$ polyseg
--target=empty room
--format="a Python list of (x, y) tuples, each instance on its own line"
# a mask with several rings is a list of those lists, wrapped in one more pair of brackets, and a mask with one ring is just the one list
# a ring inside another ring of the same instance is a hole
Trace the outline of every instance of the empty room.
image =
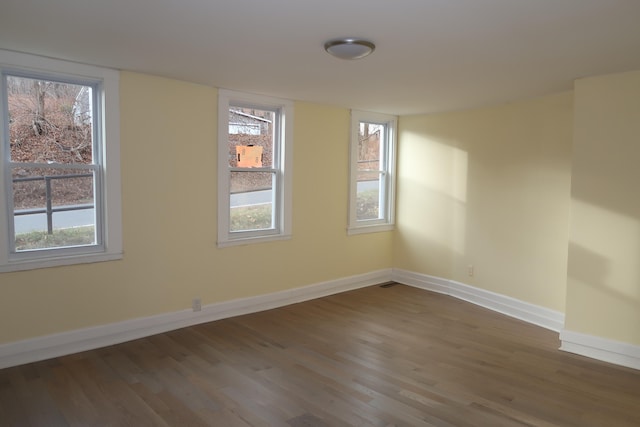
[(0, 426), (640, 426), (640, 167), (640, 2), (633, 0), (397, 0), (300, 2), (292, 0), (219, 2), (198, 0), (74, 1), (2, 0), (0, 14)]

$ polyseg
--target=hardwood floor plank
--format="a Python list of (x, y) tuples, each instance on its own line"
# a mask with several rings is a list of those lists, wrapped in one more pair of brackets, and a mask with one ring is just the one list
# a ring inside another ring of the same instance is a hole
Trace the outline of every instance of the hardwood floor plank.
[(238, 426), (318, 426), (581, 426), (640, 426), (640, 372), (558, 351), (558, 334), (449, 297), (399, 285), (383, 287), (374, 286), (268, 311), (208, 323), (79, 354), (0, 370), (0, 426)]
[(56, 426), (68, 426), (68, 424), (45, 388), (43, 383), (37, 379), (28, 379), (24, 377), (22, 367), (17, 367), (0, 371), (0, 375), (5, 377), (7, 381), (0, 381), (0, 425), (15, 426), (47, 425)]

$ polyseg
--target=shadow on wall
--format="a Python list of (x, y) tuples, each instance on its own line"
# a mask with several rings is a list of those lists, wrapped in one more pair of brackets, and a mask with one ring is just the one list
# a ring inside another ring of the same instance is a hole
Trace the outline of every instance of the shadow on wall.
[[(569, 275), (573, 278), (582, 282), (590, 284), (596, 287), (605, 287), (611, 272), (611, 261), (607, 258), (582, 246), (579, 245), (574, 242), (569, 242), (569, 249), (571, 256), (569, 271)], [(618, 292), (619, 296), (623, 296), (623, 292)]]
[(621, 212), (630, 212), (627, 208), (620, 212), (607, 209), (573, 198), (573, 227), (569, 249), (568, 280), (574, 284), (569, 287), (568, 312), (573, 315), (568, 320), (567, 328), (571, 329), (573, 316), (577, 317), (581, 328), (588, 327), (591, 333), (598, 331), (601, 335), (626, 341), (631, 340), (640, 343), (640, 327), (630, 332), (633, 336), (611, 337), (611, 329), (618, 330), (620, 325), (640, 325), (640, 265), (637, 258), (640, 253), (640, 219)]

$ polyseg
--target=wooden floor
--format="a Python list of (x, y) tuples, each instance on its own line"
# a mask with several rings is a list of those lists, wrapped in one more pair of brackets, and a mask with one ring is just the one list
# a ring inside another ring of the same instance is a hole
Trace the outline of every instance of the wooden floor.
[(371, 287), (265, 312), (205, 324), (76, 355), (0, 370), (0, 425), (5, 426), (262, 426), (552, 426), (640, 426), (640, 371), (614, 366), (558, 351), (557, 333), (523, 323), (455, 299), (400, 285)]

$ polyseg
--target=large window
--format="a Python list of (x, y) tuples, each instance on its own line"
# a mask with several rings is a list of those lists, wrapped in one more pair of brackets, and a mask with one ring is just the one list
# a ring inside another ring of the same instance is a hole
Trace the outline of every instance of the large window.
[(351, 124), (350, 171), (350, 189), (349, 234), (390, 230), (394, 224), (395, 176), (395, 143), (397, 118), (393, 116), (356, 111), (352, 111)]
[(118, 74), (113, 71), (0, 50), (2, 163), (0, 209), (1, 225), (0, 272), (55, 265), (115, 259), (121, 256), (119, 183)]
[(218, 182), (218, 245), (222, 246), (259, 241), (288, 238), (291, 233), (291, 185), (293, 105), (289, 101), (229, 91), (220, 89), (219, 95)]

